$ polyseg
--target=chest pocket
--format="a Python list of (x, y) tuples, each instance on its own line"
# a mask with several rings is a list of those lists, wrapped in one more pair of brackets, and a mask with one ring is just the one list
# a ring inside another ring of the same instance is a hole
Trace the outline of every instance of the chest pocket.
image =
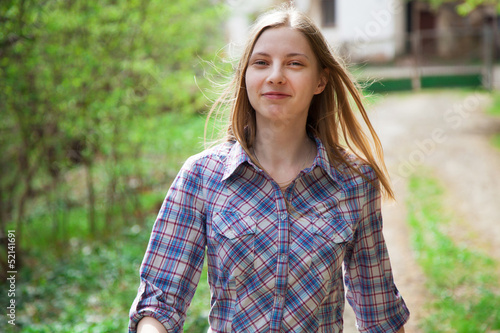
[(222, 211), (214, 214), (212, 221), (213, 239), (217, 248), (217, 255), (219, 267), (225, 275), (237, 276), (251, 273), (253, 271), (255, 254), (254, 248), (256, 224), (253, 218), (249, 216), (243, 216), (236, 212)]
[(332, 278), (337, 271), (341, 269), (347, 243), (353, 240), (353, 231), (349, 224), (341, 217), (335, 217), (331, 219), (321, 219), (317, 220), (313, 227), (314, 243), (314, 254), (312, 260), (312, 268), (315, 272), (322, 280), (328, 280)]

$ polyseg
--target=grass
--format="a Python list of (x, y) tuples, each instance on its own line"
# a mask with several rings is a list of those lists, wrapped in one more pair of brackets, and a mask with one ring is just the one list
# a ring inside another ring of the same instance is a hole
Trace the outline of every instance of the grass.
[(500, 116), (500, 92), (496, 92), (492, 94), (493, 98), (493, 102), (489, 109), (488, 108), (488, 113), (495, 116)]
[[(500, 94), (499, 92), (495, 92), (494, 94), (493, 92), (493, 102), (491, 106), (488, 111), (489, 114), (500, 117)], [(491, 144), (495, 147), (500, 150), (500, 133), (495, 133), (494, 135), (493, 133), (491, 140)]]
[(491, 139), (491, 144), (495, 147), (500, 150), (500, 133), (497, 133), (493, 135)]
[(485, 254), (461, 244), (457, 244), (453, 238), (448, 235), (446, 231), (450, 224), (456, 217), (442, 203), (446, 195), (440, 183), (435, 179), (422, 172), (412, 176), (409, 182), (409, 190), (410, 196), (407, 202), (409, 215), (409, 222), (412, 229), (414, 246), (418, 257), (418, 261), (427, 277), (428, 287), (435, 299), (430, 302), (431, 314), (422, 324), (425, 332), (486, 332), (500, 329), (500, 292), (498, 284), (499, 279), (498, 272), (499, 264)]
[[(75, 237), (71, 238), (64, 255), (58, 254), (53, 247), (40, 244), (29, 253), (18, 276), (18, 289), (16, 299), (18, 305), (15, 332), (125, 332), (128, 324), (128, 311), (136, 293), (139, 282), (138, 271), (148, 242), (150, 229), (157, 211), (150, 211), (147, 226), (142, 228), (138, 225), (123, 228), (122, 232), (104, 241), (86, 241)], [(188, 313), (184, 331), (188, 333), (200, 333), (207, 325), (207, 314), (210, 303), (210, 295), (205, 267), (199, 286)], [(0, 318), (0, 327), (7, 327), (6, 323), (2, 321), (6, 318)], [(2, 304), (6, 304), (7, 300), (2, 299)], [(75, 221), (68, 221), (76, 225)]]
[(114, 332), (125, 331), (127, 323), (126, 314), (137, 289), (137, 272), (142, 253), (148, 241), (146, 235), (138, 233), (136, 229), (131, 228), (127, 230), (128, 235), (121, 235), (115, 239), (104, 244), (100, 243), (87, 244), (74, 239), (66, 257), (45, 259), (41, 256), (29, 257), (30, 265), (26, 265), (21, 274), (21, 295), (19, 301), (22, 306), (18, 312), (17, 323), (20, 332)]

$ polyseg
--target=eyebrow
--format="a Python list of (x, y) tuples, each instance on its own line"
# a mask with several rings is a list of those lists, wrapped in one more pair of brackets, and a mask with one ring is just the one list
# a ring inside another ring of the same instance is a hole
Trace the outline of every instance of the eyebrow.
[[(306, 54), (302, 53), (290, 53), (286, 55), (286, 58), (289, 58), (299, 56), (305, 57), (306, 59), (310, 59), (309, 58)], [(268, 53), (264, 52), (256, 52), (251, 54), (251, 57), (258, 56), (263, 56), (270, 57), (270, 55)]]

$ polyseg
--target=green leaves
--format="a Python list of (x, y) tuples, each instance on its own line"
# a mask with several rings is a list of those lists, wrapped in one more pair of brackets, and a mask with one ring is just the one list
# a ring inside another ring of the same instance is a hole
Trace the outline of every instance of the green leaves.
[[(37, 2), (27, 1), (3, 1), (0, 5), (0, 94), (3, 129), (0, 140), (2, 157), (0, 168), (4, 176), (0, 180), (0, 193), (5, 194), (1, 201), (12, 200), (13, 204), (10, 209), (1, 211), (5, 220), (22, 220), (26, 212), (22, 209), (15, 215), (15, 207), (20, 205), (20, 199), (47, 186), (52, 181), (56, 187), (61, 175), (75, 167), (74, 163), (84, 163), (89, 169), (98, 161), (112, 159), (111, 167), (130, 157), (136, 159), (142, 149), (141, 139), (126, 134), (140, 117), (148, 117), (166, 112), (198, 113), (206, 107), (203, 92), (209, 86), (199, 59), (210, 58), (222, 45), (222, 7), (207, 0), (162, 1), (158, 0), (142, 1), (113, 0), (92, 2), (82, 0)], [(27, 161), (17, 169), (9, 168), (20, 160)], [(15, 195), (13, 188), (25, 188)], [(59, 171), (50, 173), (56, 164)], [(18, 179), (18, 185), (13, 183), (12, 179)]]
[[(467, 15), (475, 9), (480, 6), (486, 5), (487, 6), (495, 6), (497, 13), (500, 13), (500, 1), (496, 0), (465, 0), (456, 6), (457, 11), (459, 14), (464, 16)], [(436, 9), (440, 6), (445, 3), (457, 3), (453, 0), (424, 0), (429, 3), (430, 3), (432, 7)]]
[[(101, 332), (124, 331), (127, 320), (126, 316), (138, 284), (137, 269), (147, 244), (150, 227), (169, 182), (187, 156), (201, 150), (204, 120), (199, 115), (208, 103), (202, 93), (210, 86), (201, 60), (212, 60), (223, 44), (223, 8), (212, 0), (142, 0), (66, 1), (4, 0), (0, 5), (0, 237), (7, 226), (17, 229), (19, 251), (26, 263), (19, 285), (23, 297), (19, 301), (17, 330), (25, 332)], [(193, 317), (203, 316), (206, 326), (206, 314), (195, 308)], [(142, 231), (129, 235), (122, 230), (131, 230), (132, 225)], [(146, 222), (144, 215), (153, 210)], [(205, 301), (209, 291), (205, 288)]]

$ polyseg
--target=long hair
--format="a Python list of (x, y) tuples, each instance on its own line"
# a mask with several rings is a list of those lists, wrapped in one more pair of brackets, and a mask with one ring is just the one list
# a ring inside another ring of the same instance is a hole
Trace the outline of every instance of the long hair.
[[(230, 112), (226, 138), (229, 141), (237, 140), (250, 157), (254, 159), (249, 149), (254, 145), (256, 130), (256, 121), (255, 112), (250, 103), (246, 89), (245, 77), (250, 57), (256, 42), (263, 32), (269, 29), (281, 27), (289, 27), (302, 33), (307, 39), (321, 67), (327, 74), (327, 84), (323, 92), (314, 96), (310, 104), (307, 122), (307, 131), (319, 138), (326, 148), (329, 160), (334, 167), (343, 164), (353, 169), (357, 174), (364, 176), (348, 159), (344, 152), (348, 150), (373, 168), (386, 196), (394, 198), (387, 170), (383, 158), (383, 150), (379, 139), (370, 122), (362, 101), (362, 95), (354, 80), (342, 63), (335, 58), (327, 42), (318, 27), (304, 14), (290, 6), (275, 9), (259, 17), (250, 30), (250, 34), (234, 73), (232, 80), (229, 85), (214, 103), (208, 115), (207, 120), (215, 113), (227, 108)], [(366, 128), (359, 122), (355, 112), (357, 108)]]

